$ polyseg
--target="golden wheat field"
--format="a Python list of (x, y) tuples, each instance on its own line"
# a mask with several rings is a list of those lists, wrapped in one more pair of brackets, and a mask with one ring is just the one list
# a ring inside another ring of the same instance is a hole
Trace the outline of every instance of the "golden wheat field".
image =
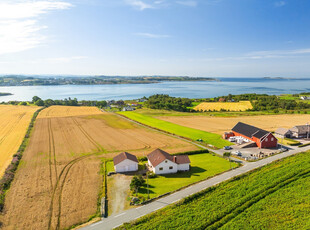
[(13, 156), (17, 151), (19, 147), (22, 142), (34, 112), (39, 109), (39, 107), (33, 106), (22, 106), (4, 105), (0, 105), (0, 177), (3, 175), (4, 171), (11, 161)]
[(210, 111), (208, 110), (215, 111), (220, 111), (221, 109), (229, 111), (246, 111), (247, 109), (251, 109), (253, 108), (251, 102), (249, 101), (241, 101), (239, 102), (205, 102), (201, 103), (195, 107), (194, 106), (194, 110), (199, 111)]
[(303, 125), (310, 121), (310, 115), (305, 115), (293, 114), (289, 115), (269, 115), (253, 116), (231, 117), (220, 117), (198, 116), (194, 116), (176, 117), (172, 116), (158, 117), (160, 119), (192, 128), (199, 129), (205, 131), (214, 133), (223, 134), (223, 132), (230, 131), (237, 122), (242, 122), (270, 131), (274, 131), (280, 127), (287, 128), (291, 128), (297, 125)]
[[(126, 151), (141, 156), (147, 154), (156, 148), (162, 148), (172, 153), (198, 149), (193, 145), (183, 141), (145, 128), (130, 122), (111, 113), (101, 112), (97, 114), (90, 108), (80, 107), (70, 108), (57, 106), (48, 108), (49, 112), (48, 117), (44, 110), (36, 121), (33, 132), (12, 185), (7, 195), (4, 210), (4, 215), (0, 218), (5, 229), (29, 229), (29, 225), (33, 229), (64, 229), (76, 224), (87, 221), (97, 210), (98, 195), (102, 184), (102, 175), (99, 174), (102, 157), (112, 157), (121, 152)], [(75, 116), (81, 113), (85, 116)], [(87, 116), (85, 110), (90, 111)], [(58, 114), (51, 118), (51, 114)], [(58, 117), (59, 113), (65, 117)]]
[(101, 111), (96, 107), (92, 107), (82, 106), (78, 107), (72, 106), (53, 106), (45, 109), (39, 114), (38, 118), (44, 118), (61, 117), (80, 116), (86, 115), (97, 114), (101, 114)]

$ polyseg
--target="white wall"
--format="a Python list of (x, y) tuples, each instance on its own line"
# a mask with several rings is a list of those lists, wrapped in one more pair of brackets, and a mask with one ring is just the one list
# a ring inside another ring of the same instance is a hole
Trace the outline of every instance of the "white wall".
[(138, 163), (130, 160), (128, 159), (125, 160), (116, 165), (114, 165), (115, 172), (119, 173), (123, 172), (127, 172), (136, 171), (138, 170)]
[[(164, 161), (155, 167), (153, 168), (153, 172), (156, 174), (163, 174), (176, 173), (178, 170), (178, 165), (175, 163), (169, 160), (164, 160)], [(169, 167), (173, 167), (173, 169), (169, 169)], [(161, 168), (163, 168), (162, 170), (158, 170)]]
[(178, 171), (188, 171), (190, 169), (189, 164), (189, 163), (185, 164), (179, 164), (178, 167)]

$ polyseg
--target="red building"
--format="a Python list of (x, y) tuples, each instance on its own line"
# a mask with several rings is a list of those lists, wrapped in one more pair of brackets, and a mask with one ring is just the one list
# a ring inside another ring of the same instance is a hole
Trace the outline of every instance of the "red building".
[(234, 136), (240, 136), (256, 143), (259, 148), (272, 148), (277, 147), (277, 140), (272, 133), (258, 128), (241, 122), (239, 122), (233, 127), (232, 131), (234, 134)]

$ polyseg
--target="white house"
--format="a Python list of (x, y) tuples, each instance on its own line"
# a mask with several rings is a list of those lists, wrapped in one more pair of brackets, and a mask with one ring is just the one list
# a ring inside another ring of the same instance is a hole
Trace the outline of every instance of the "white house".
[(188, 155), (173, 156), (166, 152), (160, 149), (156, 149), (147, 156), (148, 158), (148, 163), (152, 171), (156, 174), (166, 174), (175, 173), (179, 171), (188, 171), (190, 168), (190, 161)]
[(130, 172), (137, 171), (138, 169), (138, 162), (137, 157), (129, 153), (125, 152), (121, 153), (113, 158), (115, 172), (120, 173), (126, 172)]

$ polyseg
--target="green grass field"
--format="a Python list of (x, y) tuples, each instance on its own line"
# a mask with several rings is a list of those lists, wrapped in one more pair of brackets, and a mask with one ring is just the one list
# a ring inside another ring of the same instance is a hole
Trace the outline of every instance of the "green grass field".
[(227, 145), (231, 145), (231, 143), (227, 141), (222, 139), (222, 137), (218, 134), (216, 134), (186, 127), (165, 121), (156, 118), (146, 114), (141, 113), (135, 111), (129, 112), (119, 112), (119, 114), (121, 114), (131, 119), (147, 125), (150, 126), (181, 136), (194, 140), (194, 141), (198, 139), (202, 139), (205, 143), (210, 144), (218, 148), (221, 148)]
[[(191, 170), (188, 172), (183, 172), (161, 176), (154, 178), (149, 179), (150, 198), (156, 197), (165, 193), (177, 190), (183, 187), (205, 179), (230, 169), (230, 165), (229, 161), (220, 157), (208, 153), (201, 154), (191, 155), (189, 157), (191, 161)], [(139, 189), (139, 194), (147, 198), (147, 191), (146, 186)], [(231, 162), (231, 167), (237, 167), (237, 163)]]
[(115, 171), (114, 166), (114, 165), (113, 161), (107, 161), (106, 163), (107, 173), (112, 172), (114, 172)]
[(168, 207), (137, 220), (138, 221), (120, 227), (119, 229), (207, 229), (310, 229), (310, 220), (309, 216), (310, 204), (310, 152), (307, 152), (283, 159), (261, 168), (223, 183), (194, 195), (183, 200), (179, 203)]

